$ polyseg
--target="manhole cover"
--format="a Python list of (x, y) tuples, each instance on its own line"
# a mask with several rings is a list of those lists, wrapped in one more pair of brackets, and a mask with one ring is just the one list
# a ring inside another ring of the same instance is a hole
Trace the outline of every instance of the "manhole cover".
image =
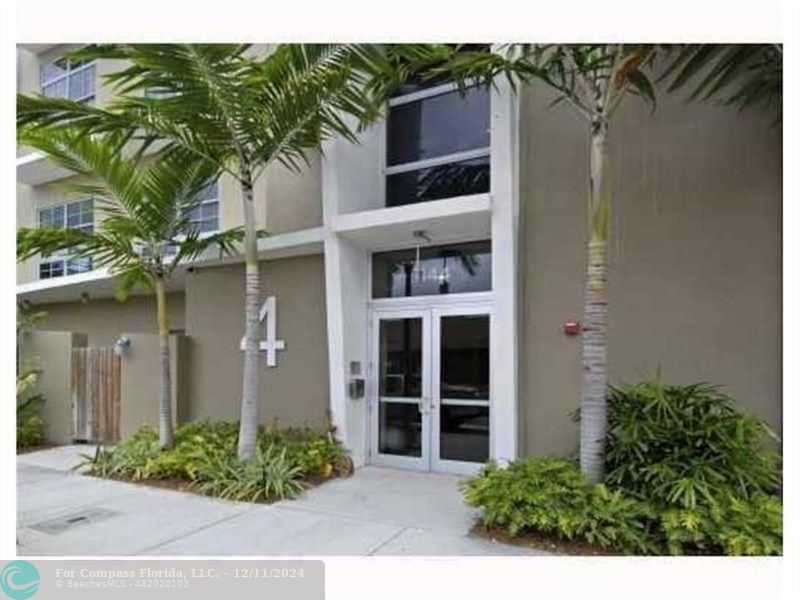
[(115, 511), (97, 507), (85, 509), (80, 511), (37, 523), (29, 526), (29, 528), (51, 535), (59, 534), (71, 528), (101, 521), (120, 514)]

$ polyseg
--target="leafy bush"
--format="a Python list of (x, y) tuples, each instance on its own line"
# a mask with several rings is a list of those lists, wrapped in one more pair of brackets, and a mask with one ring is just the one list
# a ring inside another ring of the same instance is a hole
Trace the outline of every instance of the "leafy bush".
[(664, 511), (661, 520), (668, 550), (673, 554), (697, 553), (758, 556), (763, 555), (779, 555), (782, 551), (782, 505), (776, 497), (763, 494), (757, 494), (748, 499), (731, 495), (719, 499), (714, 506), (690, 508), (671, 508)]
[(552, 458), (531, 458), (513, 462), (504, 470), (491, 464), (463, 486), (466, 502), (482, 509), (482, 520), (486, 525), (502, 527), (511, 537), (532, 531), (569, 539), (578, 539), (626, 553), (769, 555), (782, 553), (782, 505), (777, 493), (780, 480), (777, 456), (762, 446), (767, 437), (777, 438), (762, 421), (738, 412), (729, 398), (710, 385), (666, 386), (659, 379), (609, 390), (609, 429), (606, 441), (607, 476), (604, 485), (589, 486), (573, 462)]
[(749, 498), (756, 494), (775, 494), (779, 480), (777, 454), (764, 451), (762, 444), (767, 436), (778, 439), (764, 422), (738, 411), (729, 397), (721, 393), (716, 387), (703, 384), (676, 386), (663, 385), (658, 378), (636, 385), (609, 389), (609, 429), (606, 446), (607, 475), (606, 482), (642, 499), (656, 499), (670, 505), (689, 509), (716, 504), (717, 499), (731, 494)]
[(27, 448), (43, 444), (45, 439), (44, 422), (41, 416), (41, 409), (45, 400), (42, 395), (35, 395), (17, 404), (17, 439), (16, 443), (18, 448)]
[(625, 496), (620, 492), (612, 492), (602, 485), (590, 486), (573, 462), (559, 458), (527, 458), (510, 463), (507, 468), (499, 468), (491, 463), (476, 477), (467, 481), (462, 487), (467, 504), (482, 508), (482, 520), (485, 525), (502, 527), (510, 536), (516, 536), (529, 529), (567, 539), (581, 539), (603, 547), (631, 553), (645, 553), (657, 550), (649, 531), (654, 524), (652, 511), (647, 504)]
[(188, 482), (198, 492), (237, 500), (260, 501), (293, 497), (302, 490), (305, 481), (311, 478), (326, 478), (335, 475), (349, 475), (353, 467), (346, 452), (330, 433), (309, 429), (279, 429), (275, 426), (259, 428), (257, 455), (252, 459), (244, 461), (237, 458), (238, 423), (217, 421), (199, 421), (178, 427), (173, 447), (164, 451), (159, 448), (157, 431), (146, 425), (131, 437), (110, 448), (98, 449), (94, 456), (85, 455), (82, 465), (89, 474), (105, 477), (116, 477), (134, 480), (178, 479)]
[(17, 375), (16, 391), (17, 405), (16, 409), (17, 431), (17, 448), (26, 448), (41, 445), (45, 440), (44, 422), (41, 416), (41, 410), (45, 400), (44, 395), (36, 394), (24, 397), (37, 384), (41, 370), (26, 364)]
[(300, 466), (287, 457), (287, 449), (273, 445), (266, 448), (259, 447), (254, 458), (250, 460), (241, 460), (233, 454), (221, 453), (201, 466), (194, 484), (201, 493), (229, 499), (254, 502), (295, 497), (303, 489), (302, 478), (303, 472)]

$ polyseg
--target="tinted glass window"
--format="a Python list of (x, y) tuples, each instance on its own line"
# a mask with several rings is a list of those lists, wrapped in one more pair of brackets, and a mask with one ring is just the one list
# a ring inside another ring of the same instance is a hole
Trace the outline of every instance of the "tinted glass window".
[(476, 149), (489, 147), (489, 93), (486, 87), (474, 87), (463, 93), (455, 91), (392, 107), (388, 121), (387, 164), (391, 166)]
[(386, 205), (390, 207), (473, 194), (488, 193), (490, 188), (490, 161), (488, 156), (390, 175), (387, 177), (386, 194)]
[(491, 289), (491, 245), (489, 241), (483, 241), (421, 248), (419, 265), (416, 264), (416, 250), (412, 249), (379, 253), (373, 254), (372, 265), (372, 290), (374, 298), (397, 297), (487, 291)]

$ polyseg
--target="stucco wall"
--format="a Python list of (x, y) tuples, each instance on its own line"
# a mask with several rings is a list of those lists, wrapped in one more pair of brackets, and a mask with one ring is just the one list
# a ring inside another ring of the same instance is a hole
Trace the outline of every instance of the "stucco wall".
[[(722, 385), (746, 409), (781, 427), (781, 139), (770, 125), (771, 115), (693, 103), (662, 95), (655, 113), (632, 97), (624, 102), (611, 130), (614, 194), (610, 251), (609, 370), (611, 383), (640, 381), (660, 366), (665, 380), (672, 383), (706, 381)], [(561, 325), (567, 319), (582, 319), (582, 290), (588, 162), (586, 124), (565, 105), (546, 108), (553, 96), (541, 88), (526, 89), (521, 98), (521, 188), (523, 284), (521, 364), (522, 449), (526, 454), (571, 453), (577, 448), (577, 428), (568, 415), (578, 405), (580, 392), (580, 340), (563, 336)]]
[[(122, 333), (152, 333), (156, 332), (155, 298), (151, 295), (129, 297), (124, 303), (113, 299), (92, 299), (86, 304), (78, 302), (43, 304), (37, 305), (36, 309), (46, 311), (47, 315), (41, 326), (51, 331), (71, 331), (88, 334), (88, 346), (111, 346)], [(170, 329), (184, 329), (184, 293), (171, 293), (167, 297)]]
[[(160, 395), (160, 357), (158, 336), (154, 334), (134, 334), (124, 333), (131, 341), (129, 350), (122, 355), (120, 434), (123, 439), (136, 432), (142, 425), (147, 424), (157, 429), (159, 421)], [(186, 349), (186, 337), (179, 335), (171, 335), (170, 342), (172, 404), (173, 424), (185, 423), (187, 413), (186, 398), (186, 383), (182, 376), (184, 372), (182, 368)]]
[(36, 364), (42, 371), (36, 387), (30, 393), (41, 393), (45, 399), (41, 414), (45, 424), (45, 436), (47, 441), (56, 444), (66, 444), (72, 442), (71, 360), (71, 348), (87, 346), (86, 336), (69, 332), (37, 330), (22, 335), (20, 341), (20, 357), (23, 363)]
[[(260, 384), (260, 412), (262, 423), (277, 419), (280, 425), (324, 425), (328, 406), (328, 374), (323, 256), (316, 255), (261, 262), (262, 297), (275, 295), (277, 304), (277, 338), (285, 341), (286, 349), (277, 353), (277, 367), (267, 367), (263, 351), (259, 362)], [(186, 279), (186, 332), (189, 338), (188, 358), (189, 402), (189, 419), (207, 418), (238, 419), (241, 399), (243, 358), (240, 342), (244, 332), (244, 270), (242, 265), (197, 269)], [(263, 340), (265, 328), (262, 324), (261, 333)]]

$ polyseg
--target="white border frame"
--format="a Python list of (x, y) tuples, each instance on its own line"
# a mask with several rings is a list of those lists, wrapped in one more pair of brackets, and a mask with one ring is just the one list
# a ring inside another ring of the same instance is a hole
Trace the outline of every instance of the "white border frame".
[[(432, 430), (431, 417), (431, 397), (432, 375), (429, 351), (431, 344), (431, 315), (428, 309), (406, 309), (404, 310), (393, 310), (375, 311), (370, 314), (370, 343), (369, 391), (367, 399), (367, 427), (369, 443), (367, 454), (369, 463), (379, 466), (421, 471), (430, 471)], [(380, 320), (419, 318), (422, 322), (422, 338), (421, 342), (422, 360), (422, 397), (418, 399), (400, 398), (387, 398), (386, 402), (410, 403), (428, 405), (421, 415), (421, 457), (413, 457), (379, 453), (379, 408), (382, 400), (379, 396), (379, 378)]]
[[(464, 294), (383, 299), (370, 303), (369, 316), (368, 379), (366, 389), (367, 412), (366, 416), (367, 446), (366, 450), (367, 464), (412, 470), (469, 475), (477, 473), (484, 463), (448, 460), (439, 458), (439, 439), (441, 402), (439, 376), (441, 354), (440, 337), (442, 316), (477, 315), (487, 315), (490, 320), (490, 391), (488, 403), (489, 413), (489, 459), (494, 458), (493, 451), (497, 425), (494, 413), (493, 385), (491, 376), (492, 352), (491, 340), (493, 315), (492, 292)], [(380, 320), (401, 318), (422, 318), (423, 326), (422, 352), (423, 394), (421, 400), (426, 407), (422, 415), (422, 455), (418, 458), (383, 454), (379, 453), (379, 380)]]
[[(40, 65), (39, 89), (39, 93), (44, 96), (44, 87), (58, 82), (63, 79), (66, 80), (66, 88), (67, 94), (63, 98), (77, 102), (86, 102), (95, 99), (97, 94), (97, 60), (92, 60), (74, 69), (71, 68), (72, 61), (63, 56), (56, 59), (47, 62), (47, 63)], [(93, 67), (95, 70), (92, 93), (78, 98), (70, 98), (69, 93), (70, 77), (80, 73)], [(42, 75), (43, 67), (47, 64), (51, 64), (63, 59), (67, 61), (67, 69), (65, 73), (57, 76), (43, 82)], [(49, 96), (52, 98), (62, 98), (59, 96)]]
[(433, 308), (431, 312), (431, 357), (432, 387), (431, 400), (433, 416), (431, 426), (432, 449), (431, 458), (431, 471), (467, 475), (473, 475), (479, 471), (485, 463), (441, 459), (440, 452), (441, 414), (442, 410), (441, 385), (441, 321), (443, 317), (454, 316), (487, 316), (489, 320), (489, 396), (487, 400), (454, 400), (452, 405), (478, 405), (488, 407), (489, 415), (488, 452), (487, 460), (493, 458), (492, 451), (496, 425), (493, 407), (491, 358), (492, 346), (491, 342), (492, 330), (491, 324), (493, 317), (491, 303), (471, 305), (457, 305)]

